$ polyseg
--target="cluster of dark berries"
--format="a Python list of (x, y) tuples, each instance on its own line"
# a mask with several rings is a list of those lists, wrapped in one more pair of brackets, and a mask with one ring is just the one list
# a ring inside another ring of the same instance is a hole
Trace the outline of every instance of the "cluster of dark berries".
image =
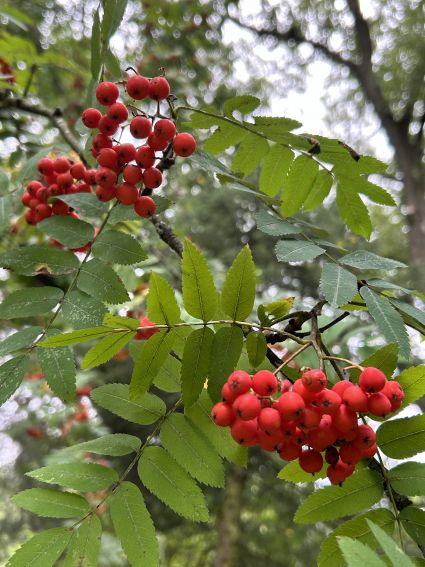
[[(196, 141), (188, 132), (177, 133), (175, 121), (160, 115), (160, 101), (170, 96), (170, 86), (166, 78), (161, 76), (150, 79), (139, 75), (135, 75), (122, 82), (127, 93), (134, 101), (148, 98), (157, 102), (157, 112), (150, 116), (130, 103), (126, 104), (118, 101), (120, 93), (117, 83), (103, 82), (96, 87), (96, 97), (99, 103), (108, 108), (104, 114), (96, 108), (86, 108), (82, 114), (82, 122), (87, 128), (98, 131), (93, 138), (91, 151), (99, 167), (95, 169), (88, 169), (81, 163), (73, 163), (63, 156), (55, 159), (43, 158), (38, 163), (38, 169), (44, 181), (30, 181), (22, 198), (23, 204), (29, 208), (25, 216), (28, 224), (35, 224), (55, 214), (75, 214), (65, 203), (54, 198), (65, 194), (94, 191), (99, 200), (106, 202), (115, 199), (123, 205), (133, 206), (136, 213), (143, 218), (152, 217), (157, 207), (151, 196), (152, 190), (159, 188), (163, 181), (164, 160), (171, 165), (176, 155), (186, 157), (196, 150)], [(113, 137), (119, 128), (123, 129), (128, 125), (133, 139), (144, 140), (140, 145), (133, 143), (121, 143)]]
[(313, 474), (321, 471), (324, 461), (328, 464), (327, 475), (332, 484), (340, 484), (353, 473), (356, 465), (361, 459), (373, 457), (377, 450), (375, 431), (370, 426), (359, 422), (359, 414), (369, 414), (382, 417), (400, 408), (405, 393), (396, 380), (388, 380), (378, 368), (369, 367), (361, 371), (358, 386), (347, 380), (338, 382), (328, 390), (326, 376), (322, 370), (314, 369), (307, 370), (293, 385), (288, 379), (279, 384), (275, 374), (264, 369), (251, 376), (246, 371), (236, 370), (231, 374), (222, 389), (223, 401), (215, 404), (210, 415), (218, 426), (230, 426), (233, 439), (240, 444), (247, 446), (258, 445), (266, 451), (277, 451), (285, 461), (299, 460), (299, 465), (305, 471)]

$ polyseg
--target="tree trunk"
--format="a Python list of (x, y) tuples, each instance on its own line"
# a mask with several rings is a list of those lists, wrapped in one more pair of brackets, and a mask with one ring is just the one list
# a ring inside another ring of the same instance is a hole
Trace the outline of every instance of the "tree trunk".
[(233, 465), (229, 465), (226, 474), (226, 485), (223, 496), (223, 500), (221, 509), (217, 523), (218, 541), (215, 556), (214, 567), (237, 567), (239, 564), (239, 544), (241, 536), (241, 527), (240, 520), (243, 502), (243, 490), (247, 475), (247, 471), (239, 466)]

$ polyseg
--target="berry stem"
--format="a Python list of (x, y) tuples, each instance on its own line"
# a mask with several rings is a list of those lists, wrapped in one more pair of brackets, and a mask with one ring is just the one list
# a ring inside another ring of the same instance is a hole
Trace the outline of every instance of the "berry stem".
[(286, 366), (300, 354), (305, 350), (311, 346), (312, 346), (312, 342), (309, 341), (309, 342), (303, 345), (293, 353), (285, 360), (283, 362), (279, 367), (277, 367), (273, 373), (276, 375), (280, 372), (283, 367)]
[(362, 371), (364, 368), (360, 365), (348, 359), (341, 357), (333, 356), (329, 355), (325, 355), (323, 356), (324, 360), (332, 360), (336, 361), (345, 362), (349, 364), (350, 366), (345, 369), (352, 368), (356, 368)]

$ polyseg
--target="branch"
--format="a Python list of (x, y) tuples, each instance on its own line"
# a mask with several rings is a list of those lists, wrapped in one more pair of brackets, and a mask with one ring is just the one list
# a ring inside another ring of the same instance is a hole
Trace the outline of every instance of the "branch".
[(160, 239), (164, 241), (173, 251), (177, 253), (179, 257), (182, 257), (183, 251), (183, 245), (179, 238), (176, 235), (171, 227), (164, 221), (160, 219), (158, 215), (153, 215), (150, 219), (150, 221), (153, 225)]

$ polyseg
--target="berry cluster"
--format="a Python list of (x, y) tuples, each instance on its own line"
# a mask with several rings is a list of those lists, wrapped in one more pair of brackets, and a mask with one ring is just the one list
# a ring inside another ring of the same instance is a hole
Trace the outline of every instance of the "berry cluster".
[[(177, 133), (175, 122), (160, 113), (160, 102), (170, 96), (170, 86), (166, 78), (161, 76), (150, 79), (139, 75), (135, 75), (122, 82), (127, 93), (134, 101), (149, 99), (157, 102), (157, 112), (153, 115), (149, 115), (131, 103), (126, 104), (118, 101), (120, 94), (117, 84), (105, 81), (96, 87), (96, 98), (106, 109), (104, 115), (98, 108), (86, 108), (82, 114), (82, 122), (88, 128), (96, 132), (92, 140), (91, 152), (98, 164), (97, 169), (87, 169), (83, 163), (73, 163), (64, 156), (55, 159), (43, 158), (38, 162), (38, 170), (42, 177), (43, 182), (36, 180), (30, 181), (22, 198), (23, 204), (29, 208), (25, 216), (28, 224), (35, 224), (55, 214), (75, 215), (67, 204), (54, 198), (66, 194), (94, 191), (98, 199), (105, 202), (115, 199), (123, 205), (133, 206), (136, 213), (143, 218), (151, 217), (157, 208), (155, 202), (150, 196), (153, 190), (159, 188), (163, 181), (163, 170), (174, 162), (175, 156), (187, 157), (196, 150), (196, 141), (189, 133)], [(119, 128), (123, 132), (127, 125), (134, 140), (144, 140), (140, 145), (130, 142), (122, 143), (114, 138)]]
[(332, 484), (340, 484), (354, 472), (355, 466), (362, 458), (372, 458), (377, 449), (375, 431), (368, 425), (358, 422), (359, 414), (369, 414), (382, 417), (400, 408), (404, 393), (399, 383), (394, 380), (389, 381), (378, 368), (368, 367), (361, 372), (357, 386), (348, 380), (338, 382), (329, 389), (326, 376), (322, 370), (308, 369), (293, 385), (288, 379), (279, 384), (275, 375), (267, 370), (261, 370), (251, 377), (246, 371), (236, 370), (231, 374), (222, 389), (223, 401), (214, 405), (211, 414), (216, 424), (223, 427), (229, 426), (234, 440), (245, 446), (258, 445), (266, 451), (277, 451), (285, 461), (299, 460), (299, 465), (304, 471), (314, 474), (322, 469), (324, 460), (328, 464), (327, 475)]

